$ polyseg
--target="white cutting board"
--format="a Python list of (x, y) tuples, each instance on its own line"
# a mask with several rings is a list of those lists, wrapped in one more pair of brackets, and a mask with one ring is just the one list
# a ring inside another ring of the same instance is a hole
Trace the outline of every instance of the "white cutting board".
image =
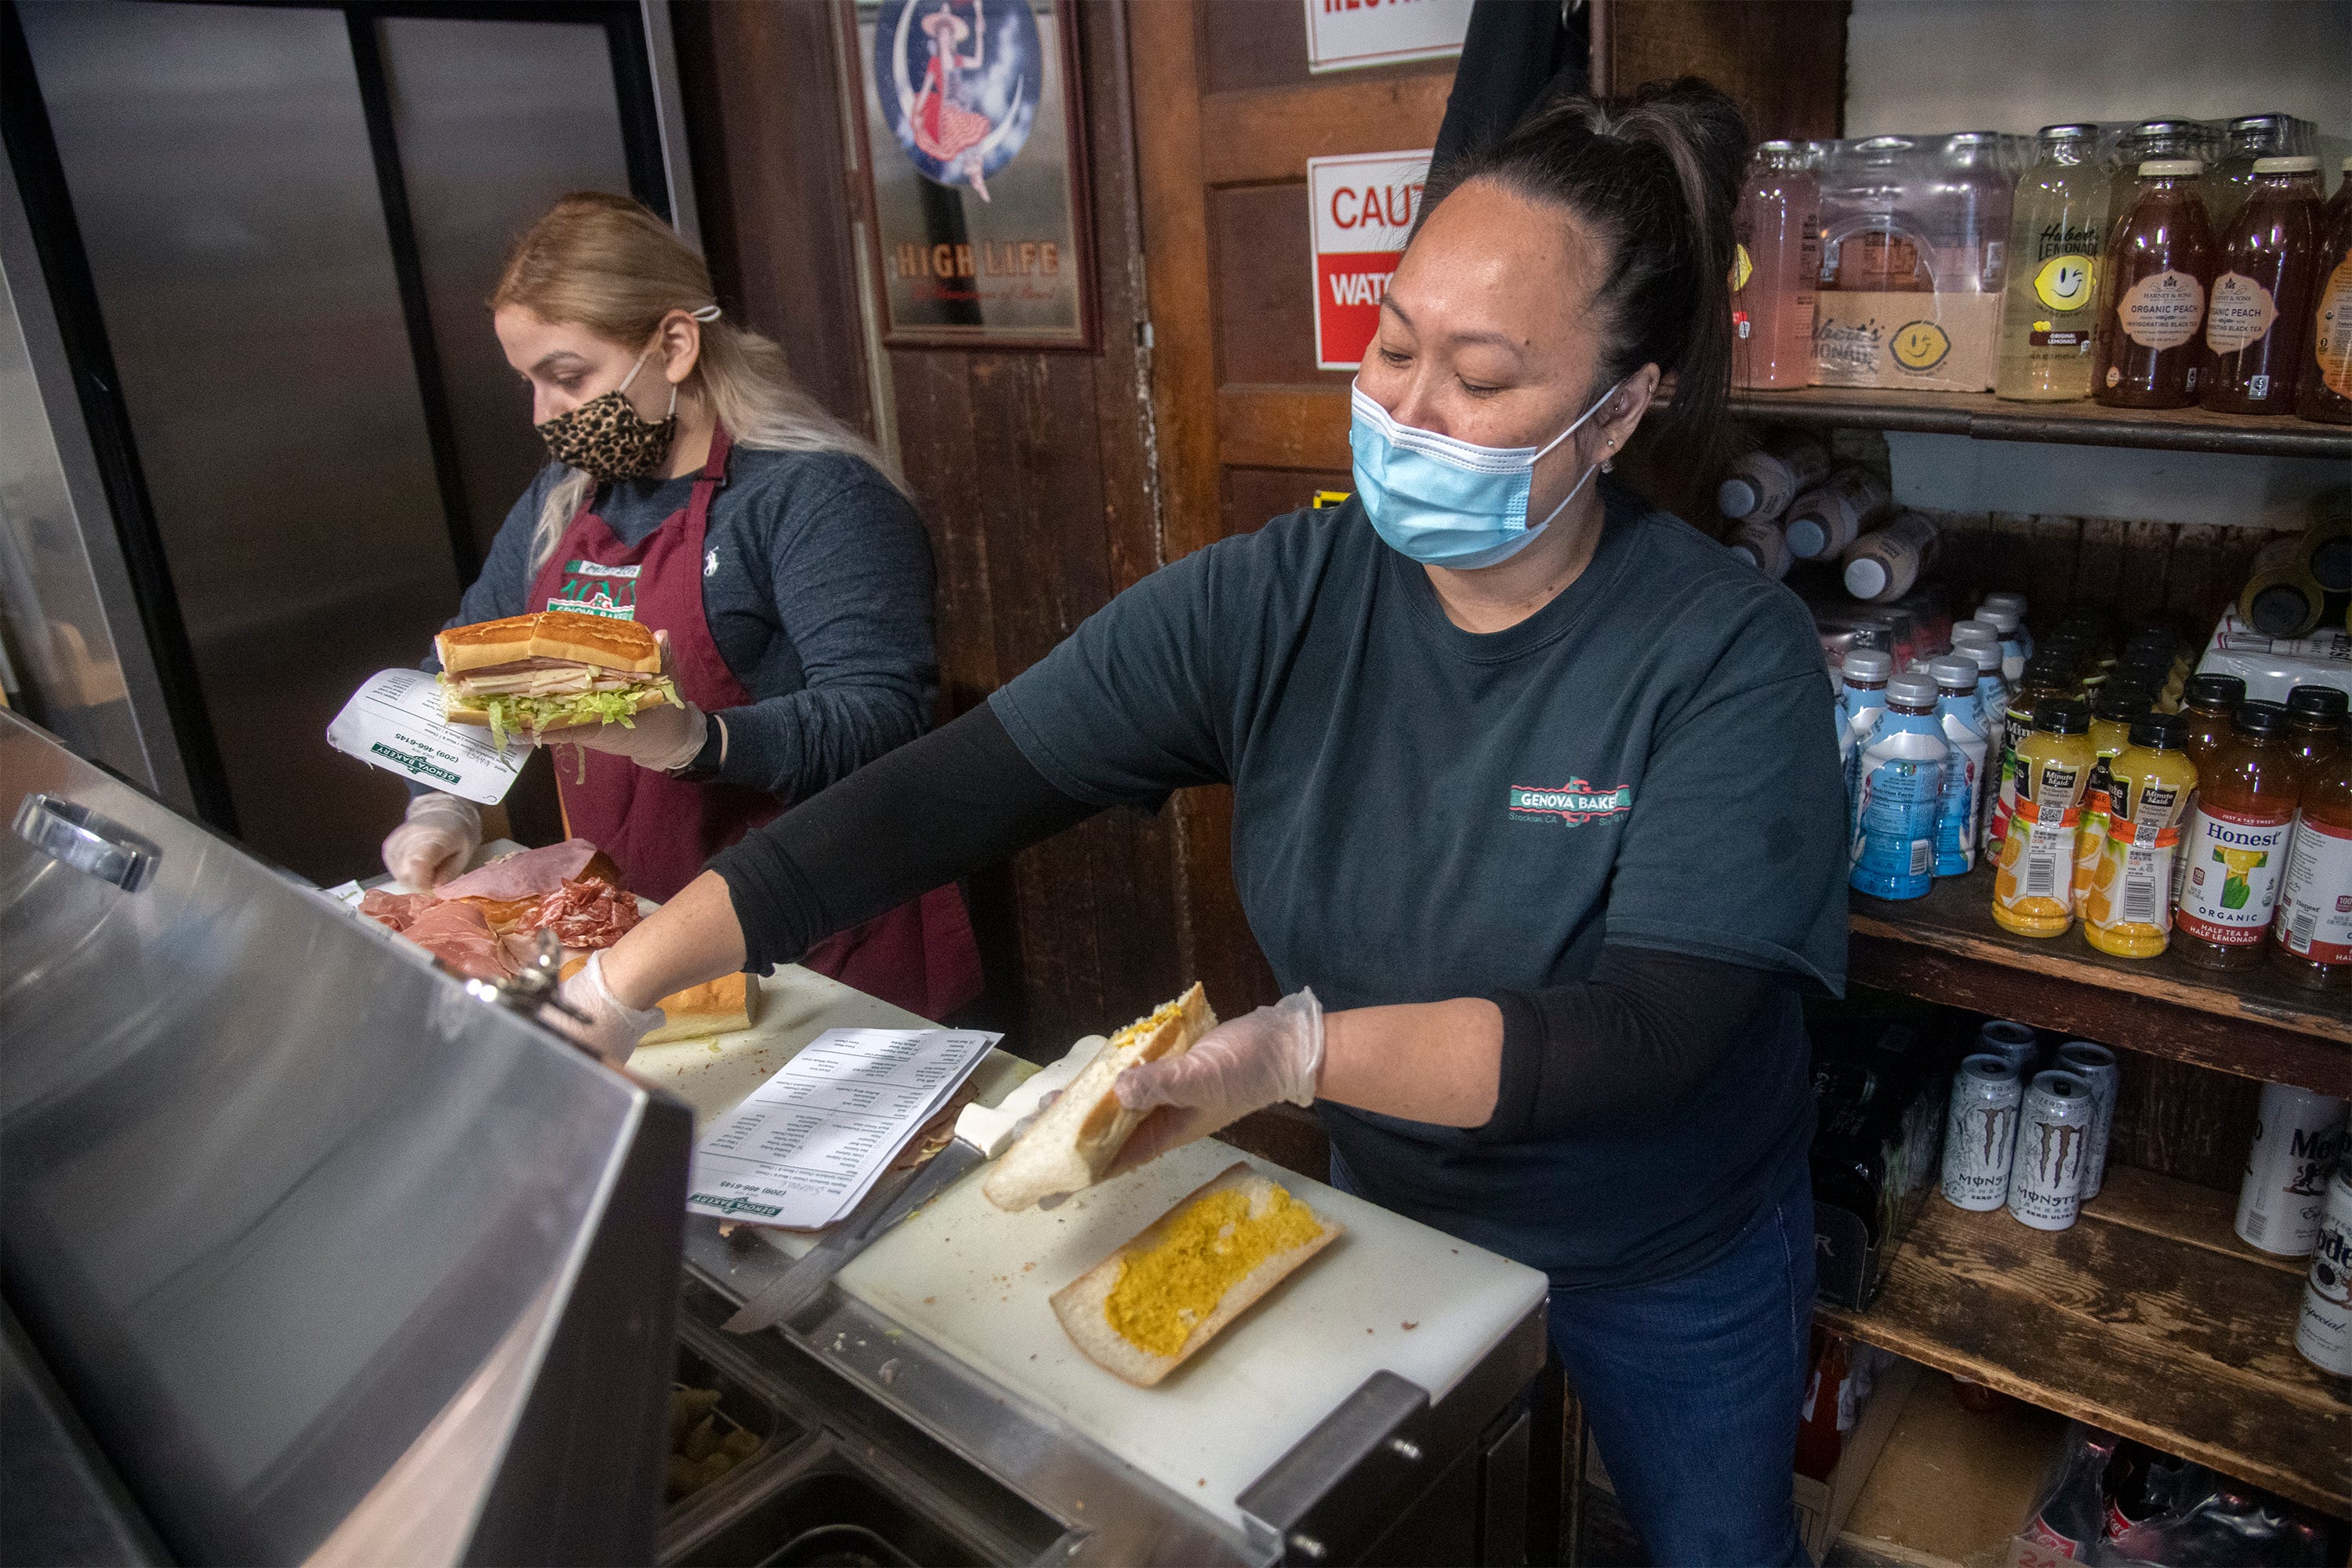
[(1545, 1275), (1263, 1161), (1248, 1162), (1348, 1230), (1156, 1387), (1136, 1388), (1087, 1359), (1065, 1334), (1047, 1300), (1194, 1188), (1245, 1155), (1210, 1139), (1176, 1151), (1119, 1180), (1076, 1195), (1056, 1209), (1004, 1213), (984, 1200), (978, 1171), (851, 1261), (838, 1279), (850, 1292), (1239, 1529), (1238, 1495), (1376, 1371), (1390, 1370), (1441, 1398), (1546, 1295)]

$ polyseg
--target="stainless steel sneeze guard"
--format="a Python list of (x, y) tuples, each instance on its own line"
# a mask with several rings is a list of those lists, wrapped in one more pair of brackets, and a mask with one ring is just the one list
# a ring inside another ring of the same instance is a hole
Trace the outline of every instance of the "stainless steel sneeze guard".
[[(1425, 1391), (1391, 1373), (1373, 1377), (1242, 1496), (1251, 1528), (1238, 1531), (1045, 1412), (1021, 1400), (833, 1284), (771, 1333), (708, 1336), (789, 1387), (830, 1386), (821, 1417), (857, 1435), (869, 1420), (906, 1424), (1061, 1523), (1065, 1531), (1038, 1563), (1217, 1565), (1341, 1563), (1361, 1559), (1419, 1499), (1467, 1474), (1474, 1483), (1462, 1509), (1474, 1508), (1481, 1435), (1543, 1366), (1545, 1314), (1539, 1302), (1461, 1384), (1433, 1404)], [(774, 1247), (732, 1244), (709, 1216), (688, 1217), (685, 1246), (690, 1292), (706, 1286), (712, 1331), (730, 1308), (758, 1296), (789, 1264)], [(691, 1546), (721, 1528), (727, 1508), (664, 1547), (665, 1563), (692, 1562)], [(1523, 1458), (1526, 1416), (1515, 1430)]]
[(0, 840), (0, 1287), (26, 1342), (166, 1552), (184, 1562), (649, 1561), (655, 1546), (690, 1116), (683, 1104), (596, 1066), (535, 1023), (475, 999), (422, 955), (85, 763), (16, 716), (0, 711), (0, 813), (20, 827)]

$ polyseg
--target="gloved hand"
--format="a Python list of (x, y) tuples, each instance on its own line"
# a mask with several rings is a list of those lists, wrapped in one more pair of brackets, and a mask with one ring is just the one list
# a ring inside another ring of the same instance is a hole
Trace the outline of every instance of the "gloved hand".
[(613, 994), (602, 975), (602, 951), (593, 953), (584, 966), (559, 986), (556, 998), (583, 1016), (576, 1019), (551, 1008), (541, 1015), (553, 1027), (615, 1068), (625, 1063), (642, 1037), (663, 1022), (664, 1015), (658, 1006), (641, 1010), (626, 1006)]
[(1211, 1133), (1250, 1112), (1281, 1100), (1306, 1107), (1313, 1102), (1325, 1057), (1324, 1013), (1310, 988), (1217, 1026), (1181, 1056), (1133, 1067), (1121, 1073), (1114, 1086), (1121, 1104), (1131, 1110), (1156, 1109), (1128, 1140), (1105, 1177), (1121, 1173), (1184, 1143)]
[(474, 804), (453, 795), (436, 792), (415, 795), (408, 804), (404, 823), (385, 837), (381, 849), (384, 866), (397, 880), (415, 891), (427, 891), (439, 882), (459, 874), (482, 842), (480, 811)]
[[(681, 700), (680, 705), (661, 704), (636, 713), (630, 723), (603, 723), (555, 731), (546, 739), (554, 743), (573, 743), (625, 758), (654, 771), (667, 773), (684, 767), (701, 751), (708, 734), (704, 713), (694, 703)], [(661, 651), (661, 675), (674, 678), (672, 657), (667, 631), (656, 633)]]

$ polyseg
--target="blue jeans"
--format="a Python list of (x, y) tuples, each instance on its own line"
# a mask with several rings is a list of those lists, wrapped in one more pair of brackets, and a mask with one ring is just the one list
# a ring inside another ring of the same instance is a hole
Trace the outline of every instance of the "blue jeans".
[(1814, 1233), (1809, 1177), (1801, 1166), (1795, 1183), (1719, 1257), (1698, 1269), (1670, 1279), (1609, 1288), (1554, 1289), (1549, 1327), (1622, 1505), (1660, 1568), (1810, 1563), (1795, 1525), (1792, 1493), (1794, 1440), (1805, 1373), (1814, 1285)]

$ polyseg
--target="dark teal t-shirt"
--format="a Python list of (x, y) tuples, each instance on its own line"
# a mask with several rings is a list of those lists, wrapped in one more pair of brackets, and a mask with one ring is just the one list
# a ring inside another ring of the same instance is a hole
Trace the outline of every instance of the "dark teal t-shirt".
[[(1612, 486), (1596, 557), (1570, 587), (1525, 622), (1495, 634), (1469, 634), (1449, 622), (1423, 570), (1381, 543), (1357, 504), (1289, 515), (1171, 563), (1120, 595), (991, 700), (1023, 754), (1058, 788), (1087, 802), (1154, 808), (1175, 788), (1225, 781), (1234, 788), (1234, 873), (1249, 923), (1286, 991), (1310, 984), (1327, 1008), (1419, 1002), (1575, 984), (1588, 976), (1604, 941), (1783, 971), (1842, 991), (1845, 959), (1843, 803), (1829, 686), (1811, 620), (1795, 596), (1687, 525)], [(1704, 1263), (1778, 1196), (1801, 1167), (1811, 1121), (1802, 1020), (1792, 991), (1713, 1080), (1615, 1134), (1496, 1145), (1461, 1131), (1319, 1104), (1335, 1149), (1367, 1197), (1581, 1285), (1657, 1278)]]

